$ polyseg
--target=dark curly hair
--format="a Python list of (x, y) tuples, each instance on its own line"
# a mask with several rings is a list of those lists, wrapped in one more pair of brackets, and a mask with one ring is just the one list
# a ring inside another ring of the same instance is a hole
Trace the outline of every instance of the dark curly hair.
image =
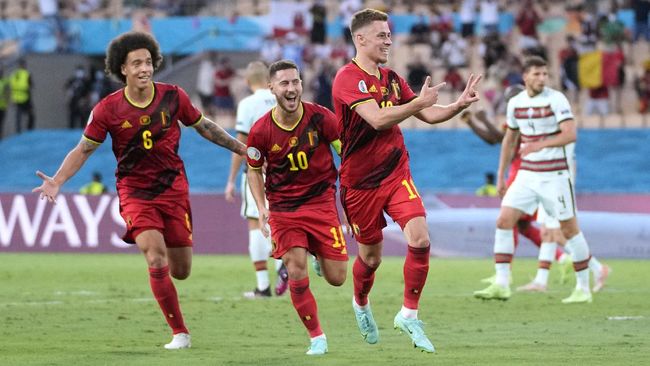
[(121, 68), (126, 61), (128, 53), (135, 50), (146, 48), (150, 52), (153, 62), (154, 72), (158, 69), (163, 60), (158, 43), (150, 34), (142, 32), (132, 31), (123, 34), (113, 39), (109, 45), (106, 53), (105, 64), (105, 72), (111, 76), (126, 84), (126, 77), (121, 73)]

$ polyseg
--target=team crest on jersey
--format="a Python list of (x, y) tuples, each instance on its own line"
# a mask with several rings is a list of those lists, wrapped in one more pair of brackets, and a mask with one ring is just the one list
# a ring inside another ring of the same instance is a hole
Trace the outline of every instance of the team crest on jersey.
[(377, 91), (377, 89), (375, 85), (374, 84), (369, 88), (369, 92), (372, 93), (376, 93)]
[(363, 93), (368, 93), (368, 89), (364, 80), (360, 80), (358, 84), (358, 89)]
[(165, 129), (169, 128), (171, 125), (171, 118), (170, 114), (168, 110), (165, 109), (160, 112), (160, 113), (162, 128)]
[(401, 89), (398, 82), (396, 80), (392, 80), (391, 82), (391, 86), (396, 99), (401, 99)]
[(124, 129), (131, 128), (133, 127), (131, 123), (128, 120), (124, 120), (122, 124), (121, 123), (121, 128)]
[(296, 136), (292, 136), (289, 140), (289, 145), (292, 147), (294, 147), (298, 145), (298, 138)]
[(258, 161), (261, 157), (261, 153), (257, 148), (253, 147), (248, 147), (247, 150), (247, 156), (252, 160)]
[(148, 125), (151, 123), (151, 119), (149, 115), (142, 115), (141, 117), (140, 115), (139, 121), (140, 125)]
[(382, 95), (383, 96), (387, 96), (389, 95), (389, 91), (388, 88), (387, 88), (383, 86), (380, 87)]
[(311, 147), (317, 146), (319, 141), (318, 132), (314, 130), (311, 130), (307, 132), (307, 134), (309, 139), (309, 143)]
[(271, 149), (271, 152), (275, 153), (280, 151), (281, 149), (281, 148), (278, 144), (274, 144)]

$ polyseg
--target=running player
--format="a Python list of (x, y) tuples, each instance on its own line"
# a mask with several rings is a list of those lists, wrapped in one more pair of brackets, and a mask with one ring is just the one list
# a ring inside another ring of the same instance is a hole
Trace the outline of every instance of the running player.
[(245, 146), (212, 121), (204, 117), (192, 103), (184, 90), (177, 86), (153, 81), (152, 77), (162, 60), (158, 44), (148, 33), (128, 32), (112, 40), (106, 54), (106, 72), (127, 85), (103, 99), (93, 109), (80, 142), (65, 158), (54, 176), (50, 177), (39, 171), (36, 173), (44, 182), (33, 190), (54, 203), (62, 185), (73, 176), (105, 139), (107, 134), (111, 136), (113, 151), (117, 161), (116, 178), (121, 214), (128, 228), (123, 238), (128, 243), (135, 243), (144, 255), (149, 269), (149, 280), (152, 291), (173, 334), (172, 341), (163, 347), (167, 349), (189, 348), (191, 344), (190, 334), (183, 319), (176, 290), (170, 276), (182, 281), (190, 275), (192, 255), (192, 219), (189, 201), (189, 190), (183, 162), (177, 153), (181, 131), (179, 123), (192, 127), (207, 140), (240, 154), (245, 154)]
[(479, 99), (475, 88), (481, 77), (470, 75), (465, 90), (454, 103), (446, 106), (435, 105), (438, 98), (438, 91), (445, 83), (430, 87), (431, 78), (427, 77), (418, 97), (411, 89), (404, 79), (391, 69), (381, 66), (388, 61), (388, 54), (392, 41), (386, 13), (372, 9), (365, 9), (355, 13), (350, 25), (357, 56), (338, 71), (333, 84), (333, 98), (343, 149), (340, 171), (342, 204), (358, 244), (359, 253), (353, 265), (354, 293), (352, 304), (361, 336), (370, 344), (378, 343), (379, 333), (369, 304), (369, 294), (374, 282), (375, 273), (381, 262), (383, 242), (382, 230), (386, 225), (384, 211), (399, 224), (405, 235), (408, 245), (404, 268), (404, 290), (403, 305), (393, 320), (394, 327), (408, 333), (415, 347), (426, 352), (434, 352), (434, 347), (424, 332), (423, 324), (418, 318), (419, 301), (429, 271), (430, 242), (423, 203), (411, 177), (408, 153), (398, 124), (412, 115), (431, 125), (448, 120)]
[[(333, 286), (341, 286), (346, 278), (348, 256), (335, 202), (335, 185), (337, 174), (333, 161), (330, 144), (340, 153), (340, 146), (334, 114), (325, 107), (302, 101), (302, 84), (296, 64), (291, 61), (282, 60), (270, 65), (271, 90), (277, 100), (277, 106), (255, 123), (249, 134), (247, 152), (249, 168), (247, 172), (252, 194), (257, 204), (260, 226), (264, 235), (268, 236), (267, 221), (271, 229), (274, 259), (281, 258), (288, 269), (291, 300), (311, 339), (307, 355), (322, 355), (328, 351), (326, 338), (319, 321), (316, 301), (310, 289), (307, 268), (308, 252), (318, 258), (323, 277)], [(263, 179), (262, 169), (265, 165), (266, 180)], [(267, 210), (265, 203), (265, 196), (269, 206)]]

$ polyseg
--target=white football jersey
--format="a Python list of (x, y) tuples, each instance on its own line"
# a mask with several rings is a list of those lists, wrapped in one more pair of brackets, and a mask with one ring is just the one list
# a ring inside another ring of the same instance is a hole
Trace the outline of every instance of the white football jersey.
[[(510, 99), (507, 106), (507, 124), (509, 128), (520, 130), (522, 144), (529, 142), (538, 141), (560, 133), (559, 123), (574, 118), (567, 98), (559, 91), (547, 87), (540, 93), (531, 98), (525, 90)], [(549, 147), (527, 155), (522, 161), (520, 169), (525, 170), (543, 172), (569, 169), (567, 152), (565, 147)]]
[(269, 89), (259, 89), (254, 93), (244, 98), (238, 103), (236, 118), (236, 131), (241, 133), (248, 134), (253, 124), (272, 108), (276, 105), (276, 98)]

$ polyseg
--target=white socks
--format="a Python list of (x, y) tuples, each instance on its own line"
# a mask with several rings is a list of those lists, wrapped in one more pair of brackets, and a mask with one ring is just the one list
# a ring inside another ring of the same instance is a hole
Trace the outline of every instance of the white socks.
[[(512, 255), (514, 252), (514, 234), (512, 229), (499, 229), (497, 228), (495, 232), (494, 253), (497, 254), (508, 254)], [(502, 287), (509, 287), (510, 279), (510, 263), (495, 263), (496, 276), (495, 281), (496, 284)]]
[(417, 309), (410, 309), (403, 306), (402, 305), (400, 312), (403, 317), (407, 319), (417, 319), (418, 311)]

